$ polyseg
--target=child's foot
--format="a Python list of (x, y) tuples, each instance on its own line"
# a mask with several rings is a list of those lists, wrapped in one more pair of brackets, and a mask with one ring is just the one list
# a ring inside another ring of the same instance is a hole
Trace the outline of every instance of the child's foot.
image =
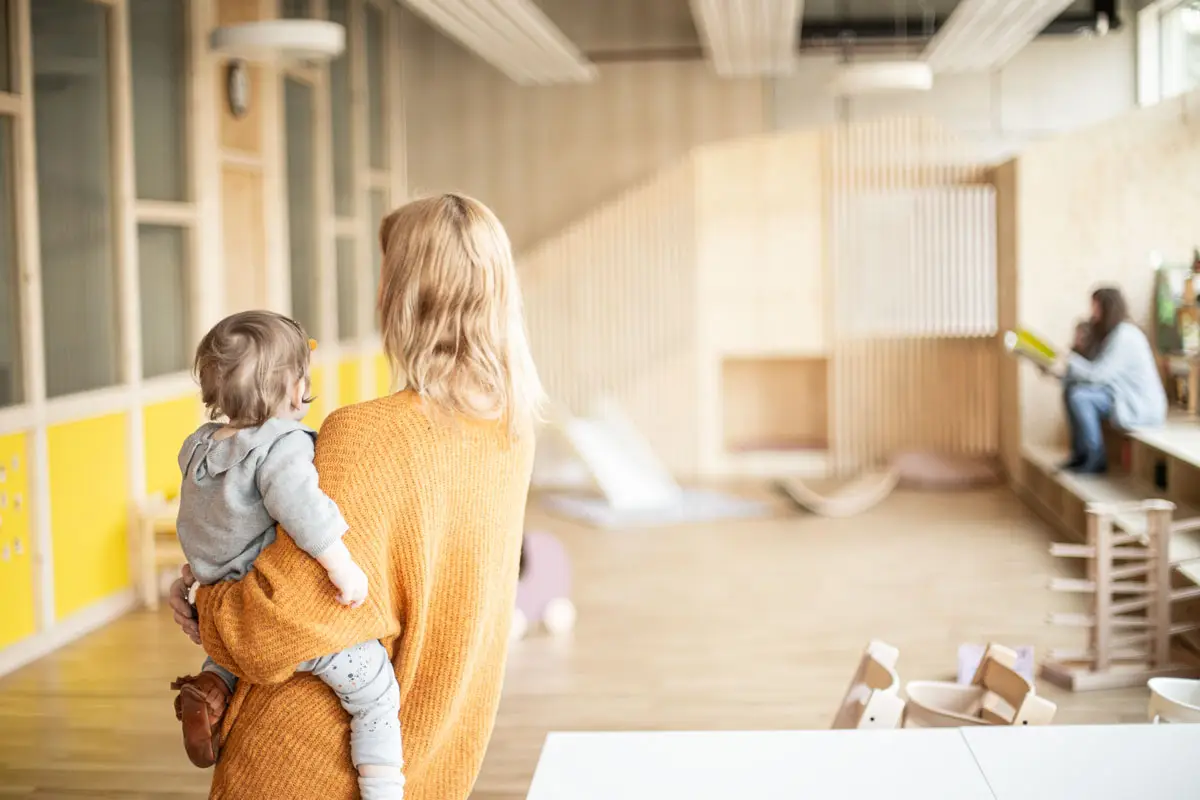
[(194, 765), (201, 768), (208, 768), (216, 763), (220, 748), (220, 723), (230, 698), (231, 692), (223, 679), (213, 672), (202, 672), (198, 675), (181, 677), (171, 684), (171, 688), (180, 691), (175, 700), (176, 717), (182, 722), (184, 745), (189, 758)]

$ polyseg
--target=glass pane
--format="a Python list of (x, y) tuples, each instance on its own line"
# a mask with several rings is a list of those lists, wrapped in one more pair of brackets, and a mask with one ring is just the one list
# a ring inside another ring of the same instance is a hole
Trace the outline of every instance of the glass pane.
[(11, 78), (11, 65), (10, 58), (15, 49), (12, 44), (9, 37), (9, 0), (0, 0), (0, 90), (5, 92), (12, 91)]
[(113, 178), (110, 155), (109, 14), (106, 6), (84, 0), (39, 0), (30, 4), (33, 56), (38, 189), (47, 395), (53, 397), (118, 383), (118, 325), (113, 234)]
[(139, 278), (143, 375), (147, 378), (188, 370), (190, 361), (190, 308), (189, 304), (187, 234), (183, 228), (152, 225), (138, 225)]
[[(354, 154), (352, 130), (351, 83), (351, 58), (348, 39), (348, 50), (330, 64), (330, 91), (332, 122), (332, 156), (335, 214), (340, 217), (354, 217)], [(348, 27), (348, 0), (330, 0), (328, 7), (330, 20)]]
[(311, 16), (311, 7), (310, 0), (283, 0), (281, 11), (282, 16), (286, 18), (294, 18), (305, 19)]
[(22, 360), (21, 356), (19, 286), (15, 246), (14, 150), (11, 118), (0, 116), (0, 407), (18, 404), (23, 398)]
[(140, 199), (167, 201), (184, 201), (188, 199), (186, 150), (187, 44), (186, 10), (184, 0), (129, 0), (129, 16), (132, 77), (134, 140), (137, 194)]
[(384, 61), (386, 34), (384, 13), (377, 7), (368, 3), (365, 7), (365, 47), (367, 74), (367, 97), (370, 159), (370, 166), (375, 169), (386, 169), (388, 165), (386, 141), (387, 132), (385, 123), (386, 105), (384, 85), (385, 68)]
[[(373, 299), (377, 297), (380, 279), (381, 263), (381, 253), (379, 241), (379, 229), (383, 219), (390, 211), (387, 194), (384, 190), (374, 189), (369, 192), (370, 222), (370, 236), (372, 255), (371, 290)], [(379, 324), (377, 312), (374, 316), (374, 329), (379, 330)]]
[(287, 194), (290, 258), (292, 314), (311, 336), (319, 337), (317, 285), (319, 259), (317, 206), (316, 202), (314, 128), (314, 89), (308, 84), (289, 78), (285, 82)]
[(340, 341), (354, 340), (358, 334), (357, 262), (356, 239), (341, 237), (336, 241), (337, 263), (338, 336)]

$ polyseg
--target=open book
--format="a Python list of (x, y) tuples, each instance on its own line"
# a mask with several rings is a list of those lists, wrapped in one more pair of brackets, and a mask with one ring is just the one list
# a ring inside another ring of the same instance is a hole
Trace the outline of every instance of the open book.
[(1027, 330), (1019, 328), (1013, 331), (1007, 331), (1004, 335), (1004, 341), (1005, 349), (1009, 354), (1027, 359), (1042, 367), (1050, 368), (1054, 365), (1058, 357), (1057, 351), (1039, 337)]

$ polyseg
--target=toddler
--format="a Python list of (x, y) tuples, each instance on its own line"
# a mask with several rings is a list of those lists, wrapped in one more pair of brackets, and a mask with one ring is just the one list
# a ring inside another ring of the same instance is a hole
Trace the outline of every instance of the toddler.
[[(187, 438), (178, 456), (183, 479), (176, 532), (199, 585), (245, 577), (258, 554), (275, 540), (277, 523), (326, 570), (339, 602), (356, 608), (367, 598), (368, 580), (341, 540), (348, 527), (335, 503), (320, 490), (313, 462), (315, 433), (300, 423), (309, 408), (309, 357), (313, 344), (295, 321), (267, 311), (248, 311), (224, 319), (207, 334), (198, 347), (194, 367), (212, 420)], [(315, 674), (334, 691), (351, 718), (351, 753), (363, 800), (402, 798), (403, 784), (398, 685), (392, 664), (382, 643), (373, 640), (301, 664), (297, 670)], [(174, 703), (189, 757), (198, 767), (212, 766), (220, 753), (220, 722), (238, 678), (208, 658), (199, 675), (180, 678), (171, 687), (180, 691)], [(194, 605), (197, 584), (192, 585), (190, 598)]]

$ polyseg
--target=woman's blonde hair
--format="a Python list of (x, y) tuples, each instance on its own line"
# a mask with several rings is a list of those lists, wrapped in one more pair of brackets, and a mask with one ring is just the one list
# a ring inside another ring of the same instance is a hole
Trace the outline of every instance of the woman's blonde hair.
[(515, 435), (522, 426), (539, 419), (545, 396), (529, 347), (524, 323), (522, 302), (510, 241), (497, 216), (482, 203), (456, 193), (411, 201), (390, 213), (382, 222), (379, 235), (382, 254), (379, 307), (383, 344), (400, 389), (412, 389), (439, 408), (478, 418), (504, 418)]
[[(270, 311), (255, 310), (234, 314), (218, 322), (202, 339), (195, 354), (194, 373), (201, 387), (202, 399), (211, 419), (216, 420), (226, 417), (233, 427), (255, 427), (272, 418), (289, 398), (296, 381), (308, 378), (311, 343), (301, 326), (292, 319)], [(306, 395), (305, 402), (312, 402)]]

